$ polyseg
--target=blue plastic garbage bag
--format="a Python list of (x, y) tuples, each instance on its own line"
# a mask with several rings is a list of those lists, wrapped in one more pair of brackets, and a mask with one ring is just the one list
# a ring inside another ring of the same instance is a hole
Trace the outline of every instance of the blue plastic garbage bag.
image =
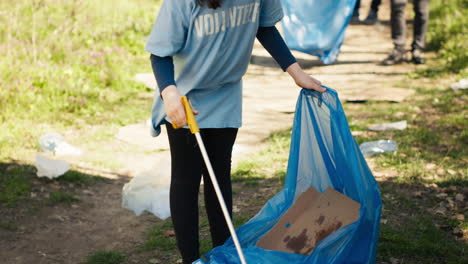
[[(298, 99), (292, 133), (289, 161), (284, 189), (267, 202), (260, 212), (247, 223), (237, 229), (237, 233), (248, 264), (261, 264), (284, 263), (297, 264), (301, 263), (314, 264), (352, 264), (375, 263), (378, 236), (381, 210), (381, 200), (378, 186), (360, 150), (351, 133), (341, 104), (336, 91), (327, 87), (327, 92), (323, 93), (303, 89)], [(361, 204), (359, 220), (338, 230), (318, 243), (310, 256), (261, 249), (255, 246), (259, 239), (271, 229), (294, 202), (296, 198), (310, 186), (321, 192), (330, 186)], [(240, 263), (234, 244), (230, 237), (225, 244), (214, 249), (205, 255), (208, 261), (199, 260), (193, 263), (229, 264)]]
[(326, 64), (332, 63), (336, 60), (345, 36), (345, 32), (357, 0), (281, 0), (282, 5), (285, 16), (282, 21), (283, 32), (286, 42), (290, 49), (296, 50), (319, 57), (322, 62)]

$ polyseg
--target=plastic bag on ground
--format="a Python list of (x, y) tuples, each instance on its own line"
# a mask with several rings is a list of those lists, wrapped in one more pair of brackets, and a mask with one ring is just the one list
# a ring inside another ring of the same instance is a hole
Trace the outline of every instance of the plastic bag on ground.
[(51, 179), (57, 178), (58, 177), (66, 173), (71, 167), (69, 163), (65, 161), (61, 160), (50, 159), (44, 156), (38, 154), (36, 157), (35, 165), (37, 169), (37, 176), (40, 177), (45, 177)]
[(171, 180), (170, 175), (171, 175), (170, 160), (164, 158), (159, 162), (158, 166), (155, 166), (152, 170), (141, 173), (134, 177), (130, 182), (125, 184), (122, 191), (122, 207), (133, 211), (137, 216), (142, 214), (145, 210), (164, 220), (170, 217), (169, 193)]
[(377, 155), (386, 152), (390, 152), (397, 151), (398, 147), (396, 142), (391, 140), (379, 140), (377, 141), (365, 142), (360, 145), (361, 152), (362, 152), (365, 157), (368, 157)]
[(55, 132), (50, 132), (45, 134), (39, 138), (39, 145), (44, 152), (51, 152), (59, 156), (78, 156), (82, 155), (82, 150), (79, 149), (67, 143), (63, 137), (59, 134)]
[[(288, 263), (293, 264), (341, 264), (345, 263), (364, 264), (375, 263), (382, 202), (378, 186), (356, 142), (351, 134), (344, 112), (336, 91), (329, 89), (324, 94), (309, 90), (302, 90), (298, 100), (292, 132), (289, 161), (284, 189), (271, 198), (257, 215), (247, 223), (236, 230), (248, 264)], [(330, 187), (360, 203), (359, 220), (341, 228), (318, 243), (311, 255), (304, 255), (268, 250), (257, 247), (257, 243), (279, 220), (284, 213), (293, 205), (295, 200), (310, 186), (321, 192)], [(195, 263), (228, 264), (240, 263), (231, 237), (224, 245), (215, 248), (204, 256), (207, 260), (198, 259)]]
[(341, 46), (344, 40), (346, 29), (355, 6), (356, 0), (281, 0), (282, 5), (285, 16), (282, 21), (282, 26), (285, 39), (289, 48), (319, 57), (322, 62), (326, 64), (333, 63), (337, 58)]
[(373, 131), (377, 131), (396, 130), (403, 130), (407, 128), (407, 121), (405, 120), (403, 121), (396, 122), (390, 123), (386, 123), (370, 125), (369, 128), (369, 130)]
[(452, 84), (451, 87), (454, 91), (460, 90), (461, 88), (461, 90), (468, 89), (468, 78), (464, 78), (466, 79), (463, 79), (457, 82)]

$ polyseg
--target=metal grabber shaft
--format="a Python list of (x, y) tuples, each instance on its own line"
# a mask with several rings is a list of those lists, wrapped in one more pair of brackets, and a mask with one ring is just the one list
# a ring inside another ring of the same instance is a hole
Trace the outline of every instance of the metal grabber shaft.
[(188, 123), (191, 133), (195, 135), (198, 144), (201, 152), (208, 171), (209, 175), (217, 196), (219, 202), (227, 224), (235, 245), (238, 254), (242, 264), (247, 264), (234, 227), (221, 191), (213, 169), (201, 136), (200, 131), (191, 106), (186, 96), (181, 97), (181, 101), (184, 107)]

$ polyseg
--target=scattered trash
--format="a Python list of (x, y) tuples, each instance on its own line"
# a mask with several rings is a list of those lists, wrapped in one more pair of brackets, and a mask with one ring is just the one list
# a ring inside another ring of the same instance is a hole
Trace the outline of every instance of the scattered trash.
[(58, 156), (78, 156), (82, 155), (82, 150), (79, 149), (67, 143), (61, 135), (55, 132), (50, 132), (45, 134), (39, 138), (39, 144), (43, 152), (51, 152)]
[(129, 182), (124, 185), (122, 193), (122, 207), (133, 211), (138, 217), (145, 210), (164, 220), (170, 217), (169, 193), (170, 187), (170, 177), (171, 173), (170, 166), (170, 162), (166, 162), (166, 166), (162, 161), (160, 166), (155, 166), (155, 168), (150, 171), (144, 172), (136, 176)]
[(451, 87), (454, 91), (461, 90), (459, 89), (463, 90), (468, 88), (468, 78), (464, 78), (466, 79), (463, 79), (458, 82), (452, 84)]
[(392, 140), (379, 140), (377, 141), (365, 142), (360, 145), (360, 149), (363, 155), (366, 157), (374, 156), (385, 152), (391, 152), (395, 151), (399, 148), (398, 147), (396, 142)]
[(407, 128), (407, 121), (405, 120), (403, 121), (396, 122), (390, 123), (386, 123), (370, 125), (368, 128), (369, 130), (374, 131), (378, 131), (397, 130), (403, 130)]
[(65, 161), (61, 160), (57, 160), (51, 159), (48, 158), (38, 154), (37, 156), (36, 154), (36, 160), (37, 176), (40, 177), (46, 177), (50, 179), (53, 179), (58, 177), (66, 173), (71, 167), (69, 163)]

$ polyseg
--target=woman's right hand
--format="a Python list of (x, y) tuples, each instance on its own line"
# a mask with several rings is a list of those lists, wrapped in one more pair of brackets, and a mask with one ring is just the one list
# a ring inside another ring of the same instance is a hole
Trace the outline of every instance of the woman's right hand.
[[(181, 102), (181, 98), (182, 96), (175, 85), (170, 85), (162, 91), (161, 95), (165, 104), (165, 108), (166, 114), (174, 125), (178, 128), (183, 127), (187, 125), (187, 120), (184, 108)], [(198, 114), (198, 112), (192, 108), (194, 115)]]

